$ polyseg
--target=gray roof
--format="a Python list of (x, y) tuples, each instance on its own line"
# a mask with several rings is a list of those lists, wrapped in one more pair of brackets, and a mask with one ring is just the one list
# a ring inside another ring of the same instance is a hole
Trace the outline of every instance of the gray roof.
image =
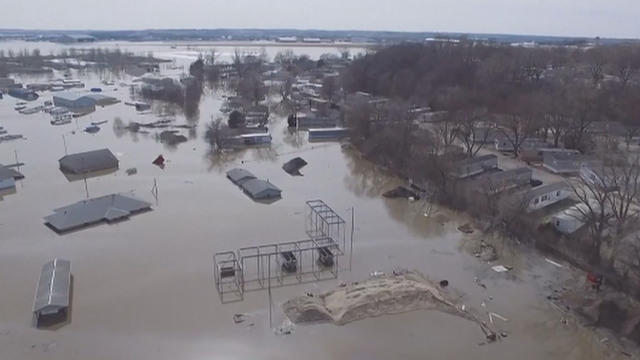
[(57, 258), (43, 265), (36, 291), (33, 307), (33, 312), (40, 314), (41, 313), (45, 314), (49, 312), (57, 312), (60, 308), (65, 308), (69, 306), (70, 290), (70, 261)]
[(227, 172), (227, 176), (230, 180), (236, 184), (239, 184), (248, 180), (252, 179), (256, 179), (256, 177), (250, 172), (244, 169), (239, 168), (235, 168)]
[(76, 101), (82, 98), (86, 98), (92, 100), (94, 100), (89, 97), (90, 94), (85, 92), (58, 92), (60, 93), (56, 93), (53, 97), (54, 101), (57, 98), (68, 101)]
[(473, 158), (469, 158), (456, 162), (455, 164), (459, 167), (465, 166), (478, 163), (482, 163), (482, 162), (494, 159), (497, 161), (497, 156), (493, 154), (488, 154), (486, 155), (478, 156)]
[(45, 217), (45, 223), (58, 232), (62, 232), (71, 230), (97, 223), (102, 221), (111, 222), (128, 218), (131, 214), (150, 209), (151, 204), (128, 195), (118, 194), (112, 194), (96, 198), (85, 200), (54, 210), (54, 214)]
[(252, 197), (258, 199), (262, 198), (275, 197), (280, 196), (281, 190), (279, 188), (267, 181), (259, 179), (250, 179), (241, 184), (241, 186), (245, 192), (249, 194)]
[(561, 181), (537, 187), (533, 189), (526, 194), (526, 198), (533, 199), (539, 196), (561, 190), (569, 190), (569, 186), (565, 182)]
[(109, 149), (102, 149), (74, 154), (63, 156), (59, 161), (60, 169), (66, 172), (79, 174), (108, 169), (117, 168), (119, 164), (118, 160)]
[(0, 164), (0, 180), (6, 179), (8, 178), (12, 178), (15, 180), (23, 179), (25, 177), (21, 173), (17, 171)]

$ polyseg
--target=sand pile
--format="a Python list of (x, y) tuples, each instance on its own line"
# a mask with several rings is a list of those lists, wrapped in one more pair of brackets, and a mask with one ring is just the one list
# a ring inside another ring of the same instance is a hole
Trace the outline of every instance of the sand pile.
[(374, 277), (360, 283), (349, 285), (315, 296), (300, 296), (283, 303), (283, 310), (290, 320), (296, 324), (316, 322), (331, 322), (337, 325), (341, 325), (366, 318), (418, 310), (436, 310), (464, 318), (480, 325), (487, 336), (494, 334), (472, 314), (456, 306), (453, 300), (433, 282), (416, 272), (407, 272), (400, 274)]

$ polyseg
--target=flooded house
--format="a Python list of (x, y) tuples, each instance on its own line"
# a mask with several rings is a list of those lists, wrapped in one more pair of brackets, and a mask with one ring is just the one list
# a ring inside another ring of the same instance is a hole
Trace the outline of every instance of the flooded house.
[(268, 181), (259, 179), (250, 172), (244, 169), (239, 168), (235, 168), (227, 171), (227, 176), (231, 181), (242, 189), (247, 195), (256, 200), (272, 199), (281, 197), (282, 190), (277, 187)]
[(75, 92), (61, 92), (54, 95), (53, 98), (54, 105), (57, 107), (63, 107), (75, 113), (87, 113), (95, 111), (96, 101), (92, 98), (87, 93)]
[(229, 179), (236, 185), (240, 185), (246, 181), (253, 179), (257, 179), (256, 178), (252, 173), (247, 170), (239, 168), (235, 168), (230, 170), (226, 173), (226, 174)]
[(260, 200), (277, 198), (281, 197), (282, 190), (277, 187), (271, 183), (267, 180), (255, 179), (249, 179), (241, 184), (241, 187), (245, 193), (255, 200)]
[(557, 182), (551, 184), (540, 186), (531, 190), (524, 195), (524, 198), (527, 212), (536, 211), (571, 197), (572, 192), (569, 186), (564, 182)]
[(576, 174), (580, 171), (582, 164), (591, 162), (592, 160), (578, 153), (566, 152), (544, 152), (543, 165), (545, 169), (557, 174)]
[(296, 120), (295, 124), (298, 129), (323, 128), (335, 128), (338, 123), (338, 119), (330, 116), (321, 116), (314, 113), (307, 114), (299, 114)]
[(44, 323), (51, 323), (66, 320), (70, 306), (71, 288), (71, 266), (70, 261), (56, 258), (43, 265), (38, 282), (34, 299), (33, 309), (34, 323), (37, 328)]
[(463, 179), (489, 171), (497, 169), (498, 165), (497, 155), (489, 154), (467, 159), (454, 163), (450, 172), (450, 176), (459, 179)]
[(271, 144), (272, 138), (271, 134), (267, 132), (259, 132), (261, 133), (256, 133), (242, 134), (231, 138), (230, 144), (238, 146), (267, 146)]
[(147, 202), (140, 200), (130, 195), (118, 194), (113, 194), (104, 196), (80, 201), (76, 203), (53, 210), (53, 214), (45, 217), (45, 224), (57, 232), (61, 233), (75, 230), (103, 222), (110, 223), (128, 219), (131, 215), (151, 210), (151, 204)]
[(119, 165), (119, 161), (109, 149), (101, 149), (97, 150), (67, 155), (58, 160), (61, 171), (71, 174), (85, 174), (105, 170), (117, 169)]
[(33, 101), (39, 98), (39, 95), (33, 91), (34, 90), (18, 87), (14, 87), (16, 88), (10, 88), (8, 91), (8, 95), (23, 100), (29, 101)]
[[(498, 134), (494, 139), (495, 149), (502, 152), (514, 152), (514, 147), (511, 141), (507, 137), (502, 134)], [(526, 149), (548, 148), (552, 146), (543, 140), (535, 138), (526, 138), (521, 144), (518, 151), (522, 151)]]
[(24, 178), (24, 175), (17, 171), (5, 166), (0, 163), (0, 192), (5, 192), (15, 190), (15, 181)]
[(312, 128), (308, 129), (308, 141), (334, 141), (344, 139), (350, 137), (350, 129), (341, 127), (335, 127), (331, 128)]

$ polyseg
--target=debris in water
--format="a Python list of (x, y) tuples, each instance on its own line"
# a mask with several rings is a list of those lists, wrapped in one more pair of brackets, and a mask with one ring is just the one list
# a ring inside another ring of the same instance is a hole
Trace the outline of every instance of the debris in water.
[(563, 268), (563, 265), (556, 262), (547, 258), (545, 258), (545, 261), (559, 268)]
[(130, 176), (133, 175), (137, 174), (137, 168), (133, 167), (131, 168), (129, 168), (125, 170), (126, 174)]
[(510, 269), (502, 265), (497, 265), (492, 267), (492, 269), (496, 272), (500, 273), (502, 272), (506, 272), (510, 270)]
[(164, 155), (160, 155), (151, 163), (163, 169), (165, 165), (165, 158), (162, 156)]
[(392, 198), (404, 198), (408, 199), (413, 198), (415, 202), (415, 200), (419, 200), (420, 199), (419, 195), (415, 192), (403, 186), (399, 186), (394, 189), (388, 191), (382, 194), (383, 197)]
[(245, 321), (245, 316), (246, 318), (247, 314), (239, 313), (233, 315), (233, 320), (235, 324), (237, 324), (241, 323)]
[(467, 223), (466, 224), (460, 225), (457, 229), (461, 232), (465, 233), (466, 234), (470, 234), (474, 232), (474, 231), (471, 225)]
[(302, 176), (302, 175), (299, 170), (308, 164), (305, 160), (299, 157), (297, 157), (287, 162), (282, 166), (283, 170), (291, 175), (298, 176)]
[(448, 280), (441, 280), (439, 283), (440, 286), (443, 287), (447, 287), (449, 284)]
[(275, 328), (275, 333), (279, 335), (288, 335), (292, 334), (295, 329), (295, 325), (291, 320), (287, 319), (285, 319), (281, 325), (281, 326), (276, 329)]

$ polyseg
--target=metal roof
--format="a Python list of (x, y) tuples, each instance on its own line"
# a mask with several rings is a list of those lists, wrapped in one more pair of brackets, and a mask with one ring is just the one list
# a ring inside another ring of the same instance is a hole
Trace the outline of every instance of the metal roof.
[(275, 197), (280, 195), (281, 191), (279, 188), (267, 181), (259, 179), (251, 179), (244, 182), (240, 185), (246, 193), (247, 192), (251, 197), (256, 198)]
[(53, 97), (53, 98), (55, 102), (56, 98), (68, 101), (70, 101), (74, 102), (79, 100), (83, 98), (85, 98), (91, 101), (96, 102), (90, 96), (89, 98), (89, 93), (83, 92), (58, 92), (60, 93), (56, 93)]
[(70, 261), (57, 258), (43, 265), (36, 291), (33, 307), (33, 312), (40, 314), (45, 314), (51, 312), (56, 313), (59, 309), (69, 307), (70, 287), (70, 267), (71, 269)]
[(97, 223), (103, 221), (111, 222), (127, 218), (134, 213), (151, 209), (151, 204), (128, 195), (118, 194), (112, 194), (96, 198), (81, 201), (61, 208), (55, 209), (53, 214), (45, 217), (45, 223), (58, 232), (62, 232), (71, 230)]
[(562, 190), (569, 190), (569, 186), (565, 182), (559, 181), (561, 182), (557, 182), (541, 186), (533, 189), (526, 194), (526, 198), (533, 199), (539, 196)]
[(0, 165), (0, 180), (6, 179), (8, 178), (12, 178), (15, 180), (23, 179), (25, 177), (21, 173), (17, 171), (5, 166), (1, 164)]
[(256, 178), (252, 173), (244, 169), (239, 168), (235, 168), (227, 172), (227, 176), (230, 180), (236, 184), (238, 184), (241, 182)]
[(62, 171), (78, 174), (108, 169), (117, 168), (119, 164), (118, 160), (109, 149), (101, 149), (87, 152), (73, 154), (64, 156), (59, 160), (60, 168)]

